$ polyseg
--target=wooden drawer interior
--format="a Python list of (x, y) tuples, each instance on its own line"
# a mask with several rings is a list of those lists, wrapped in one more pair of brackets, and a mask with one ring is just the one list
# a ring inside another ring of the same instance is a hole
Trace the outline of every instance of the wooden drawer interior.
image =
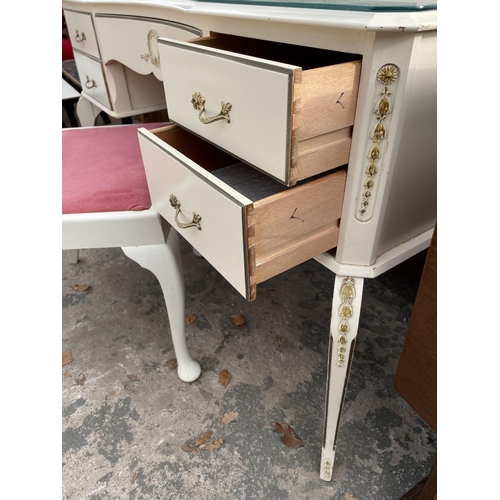
[[(258, 67), (259, 61), (287, 65), (292, 74), (292, 84), (288, 98), (289, 106), (288, 117), (280, 122), (280, 126), (287, 129), (287, 143), (284, 147), (287, 152), (283, 159), (285, 174), (279, 175), (271, 173), (270, 169), (245, 156), (246, 151), (236, 150), (235, 141), (227, 141), (223, 145), (211, 129), (201, 128), (185, 118), (185, 113), (192, 113), (187, 107), (170, 114), (173, 120), (199, 134), (257, 168), (269, 174), (287, 186), (293, 186), (299, 181), (344, 165), (348, 163), (361, 67), (361, 56), (321, 49), (215, 33), (208, 37), (188, 40), (190, 46), (205, 47), (213, 52), (206, 52), (207, 58), (246, 57), (249, 64)], [(265, 144), (253, 131), (253, 137), (246, 137), (246, 142), (254, 140), (259, 147), (273, 152), (275, 144)], [(167, 106), (176, 106), (177, 95), (169, 95), (169, 91), (176, 87), (166, 83)], [(253, 88), (251, 98), (257, 103), (267, 92), (266, 88)], [(211, 74), (211, 78), (226, 81), (227, 74)], [(265, 123), (270, 118), (259, 114), (255, 121)], [(186, 45), (178, 44), (179, 50), (190, 49)], [(171, 41), (159, 41), (165, 45), (171, 45)], [(232, 103), (235, 114), (238, 103)], [(240, 59), (240, 63), (245, 65), (245, 59)], [(183, 97), (182, 102), (188, 101)]]
[[(247, 278), (246, 295), (250, 301), (256, 297), (256, 285), (309, 259), (336, 246), (337, 242), (345, 184), (346, 172), (342, 169), (299, 184), (291, 188), (286, 187), (193, 134), (177, 126), (149, 131), (164, 143), (175, 149), (180, 158), (186, 157), (204, 169), (208, 182), (234, 198), (235, 190), (241, 204), (244, 236), (243, 240)], [(228, 227), (226, 231), (241, 231), (242, 228)], [(169, 192), (171, 186), (161, 186), (165, 192)], [(148, 182), (152, 183), (156, 180), (148, 176)], [(226, 278), (231, 282), (231, 277), (225, 274)], [(203, 249), (197, 248), (202, 254)]]

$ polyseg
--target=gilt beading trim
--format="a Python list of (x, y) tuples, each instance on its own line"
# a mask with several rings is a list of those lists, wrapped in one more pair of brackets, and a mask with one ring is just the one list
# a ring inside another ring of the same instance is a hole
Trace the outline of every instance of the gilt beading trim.
[(372, 142), (368, 154), (368, 164), (365, 171), (366, 176), (362, 190), (358, 219), (365, 220), (364, 215), (366, 214), (372, 192), (375, 185), (375, 177), (378, 171), (378, 162), (381, 156), (381, 150), (380, 143), (386, 138), (388, 130), (384, 121), (388, 115), (392, 113), (392, 108), (391, 91), (389, 91), (389, 86), (398, 80), (399, 70), (397, 66), (393, 64), (386, 64), (378, 70), (376, 78), (385, 88), (379, 92), (380, 96), (376, 102), (373, 111), (376, 116), (376, 122), (369, 134), (369, 138)]
[(337, 338), (337, 366), (342, 367), (345, 361), (345, 357), (347, 340), (347, 334), (349, 331), (349, 320), (353, 315), (353, 309), (352, 302), (356, 296), (355, 281), (353, 277), (347, 277), (343, 279), (340, 289), (340, 294), (341, 302), (338, 313), (341, 320), (338, 326), (338, 330), (339, 334)]
[(159, 36), (155, 29), (150, 29), (148, 33), (148, 38), (147, 42), (148, 46), (148, 52), (144, 54), (141, 54), (141, 58), (145, 60), (146, 62), (150, 61), (156, 67), (160, 68), (161, 64), (160, 63), (160, 59), (159, 55), (155, 57), (152, 50), (152, 39), (154, 38), (158, 41)]

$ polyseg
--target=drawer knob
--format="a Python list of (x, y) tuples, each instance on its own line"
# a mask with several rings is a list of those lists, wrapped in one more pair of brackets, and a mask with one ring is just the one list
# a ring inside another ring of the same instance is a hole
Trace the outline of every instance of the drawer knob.
[(89, 76), (87, 75), (86, 74), (86, 79), (85, 86), (87, 89), (91, 89), (95, 87), (97, 87), (96, 83), (94, 79), (90, 80)]
[(82, 32), (81, 36), (80, 34), (78, 30), (79, 29), (75, 29), (76, 33), (75, 40), (77, 43), (80, 43), (86, 40), (86, 36), (84, 32)]
[(175, 221), (178, 227), (183, 229), (191, 227), (197, 227), (201, 231), (201, 221), (202, 217), (194, 212), (193, 211), (192, 222), (188, 223), (183, 223), (179, 222), (178, 218), (181, 208), (181, 204), (178, 200), (175, 195), (171, 195), (169, 200), (171, 205), (176, 211), (175, 217)]
[(199, 111), (199, 115), (198, 115), (200, 122), (204, 124), (208, 124), (218, 120), (225, 119), (226, 123), (230, 123), (230, 119), (229, 112), (231, 111), (232, 105), (231, 103), (227, 103), (221, 102), (221, 111), (218, 115), (211, 117), (203, 117), (202, 115), (205, 110), (205, 99), (199, 92), (195, 92), (192, 97), (191, 102), (194, 108)]

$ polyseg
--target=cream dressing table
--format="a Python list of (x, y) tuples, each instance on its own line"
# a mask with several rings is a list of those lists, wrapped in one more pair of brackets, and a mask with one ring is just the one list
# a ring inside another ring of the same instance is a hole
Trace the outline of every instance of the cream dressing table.
[[(436, 219), (436, 61), (437, 17), (435, 4), (405, 0), (338, 0), (337, 6), (300, 0), (292, 4), (275, 0), (258, 2), (220, 3), (179, 0), (63, 0), (63, 5), (83, 90), (76, 110), (83, 125), (92, 125), (101, 109), (118, 118), (165, 108), (167, 102), (170, 119), (183, 127), (168, 127), (153, 133), (143, 130), (139, 136), (153, 203), (159, 212), (249, 300), (255, 299), (257, 283), (313, 257), (336, 275), (332, 310), (325, 419), (320, 478), (331, 481), (339, 419), (358, 327), (364, 279), (376, 277), (429, 246)], [(274, 194), (256, 201), (214, 174), (214, 167), (205, 165), (206, 156), (228, 165), (225, 151), (283, 187)], [(265, 59), (276, 47), (294, 55), (304, 49), (305, 66), (318, 57), (320, 62), (306, 69), (294, 62)], [(237, 85), (249, 97), (247, 102), (226, 83), (243, 78)], [(208, 95), (194, 95), (203, 90), (187, 85), (200, 77)], [(267, 99), (284, 81), (285, 96)], [(215, 123), (213, 101), (224, 102)], [(219, 96), (217, 90), (228, 87), (229, 97)], [(202, 159), (189, 156), (192, 150), (202, 151)], [(259, 82), (260, 72), (273, 78)], [(200, 209), (199, 200), (211, 200)], [(220, 212), (211, 214), (212, 204)]]

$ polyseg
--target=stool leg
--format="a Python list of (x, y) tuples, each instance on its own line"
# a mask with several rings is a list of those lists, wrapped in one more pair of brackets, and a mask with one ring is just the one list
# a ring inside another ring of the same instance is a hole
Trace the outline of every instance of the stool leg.
[(77, 249), (72, 249), (68, 250), (68, 260), (70, 264), (77, 264), (79, 260), (79, 250)]
[(361, 302), (364, 280), (360, 278), (353, 278), (336, 275), (331, 317), (327, 380), (324, 425), (324, 431), (320, 471), (320, 478), (326, 481), (330, 481), (332, 477), (339, 423), (340, 419), (351, 366), (354, 354), (354, 349), (359, 323)]
[(136, 247), (127, 247), (121, 248), (127, 256), (155, 274), (161, 286), (165, 299), (174, 349), (178, 365), (178, 377), (185, 382), (191, 382), (197, 379), (201, 373), (201, 368), (198, 362), (191, 358), (188, 351), (185, 335), (184, 284), (179, 238), (176, 230), (170, 230), (166, 244), (140, 246)]

